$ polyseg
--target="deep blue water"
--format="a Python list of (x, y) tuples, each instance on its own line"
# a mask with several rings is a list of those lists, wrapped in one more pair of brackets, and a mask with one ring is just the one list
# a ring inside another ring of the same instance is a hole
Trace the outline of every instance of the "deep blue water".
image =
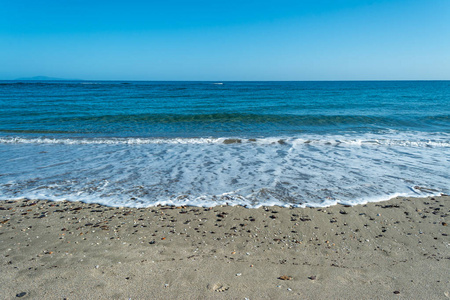
[(31, 133), (49, 136), (60, 134), (64, 136), (165, 137), (221, 137), (225, 136), (254, 137), (264, 137), (278, 135), (295, 135), (301, 133), (379, 132), (385, 130), (416, 130), (430, 132), (449, 132), (450, 110), (450, 81), (418, 82), (378, 82), (226, 82), (222, 85), (205, 82), (0, 82), (0, 132), (19, 134)]
[(211, 82), (138, 82), (80, 81), (66, 82), (0, 81), (0, 162), (0, 199), (21, 197), (78, 200), (114, 205), (144, 206), (165, 203), (211, 205), (227, 202), (231, 204), (329, 205), (335, 203), (360, 203), (385, 199), (395, 195), (424, 195), (450, 192), (450, 81), (298, 82), (225, 82), (218, 84)]

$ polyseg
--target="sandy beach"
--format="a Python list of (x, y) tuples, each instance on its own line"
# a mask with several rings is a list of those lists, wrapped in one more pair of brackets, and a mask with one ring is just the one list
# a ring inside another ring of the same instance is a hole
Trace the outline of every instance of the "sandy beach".
[(249, 299), (445, 299), (450, 297), (450, 263), (449, 196), (422, 198), (397, 198), (387, 201), (349, 207), (340, 205), (326, 208), (296, 208), (262, 207), (258, 209), (226, 206), (208, 208), (188, 207), (112, 208), (94, 204), (24, 200), (0, 201), (0, 299)]

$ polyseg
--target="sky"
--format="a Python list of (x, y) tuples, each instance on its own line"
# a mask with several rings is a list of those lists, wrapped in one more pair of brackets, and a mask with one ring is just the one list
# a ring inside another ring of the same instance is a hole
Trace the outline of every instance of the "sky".
[(0, 0), (0, 79), (7, 80), (23, 77), (40, 76), (92, 80), (201, 80), (221, 81), (234, 80), (450, 80), (450, 0), (327, 0), (271, 0), (186, 1), (174, 0), (143, 1), (41, 0)]

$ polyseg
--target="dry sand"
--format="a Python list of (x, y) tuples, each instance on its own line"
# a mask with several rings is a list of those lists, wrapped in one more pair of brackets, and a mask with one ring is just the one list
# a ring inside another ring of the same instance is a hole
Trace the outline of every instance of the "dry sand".
[(409, 299), (445, 299), (450, 297), (450, 267), (449, 210), (450, 196), (422, 198), (398, 198), (388, 201), (350, 207), (340, 205), (327, 208), (291, 208), (270, 207), (255, 209), (228, 206), (211, 208), (185, 207), (158, 207), (142, 209), (114, 208), (92, 204), (25, 200), (0, 202), (0, 299), (7, 299), (153, 299)]

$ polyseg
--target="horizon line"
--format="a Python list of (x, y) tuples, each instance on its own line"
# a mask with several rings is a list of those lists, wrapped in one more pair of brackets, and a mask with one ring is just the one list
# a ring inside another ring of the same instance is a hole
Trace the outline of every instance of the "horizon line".
[(352, 82), (358, 81), (362, 82), (379, 81), (450, 81), (450, 79), (339, 79), (309, 80), (165, 80), (143, 79), (66, 79), (62, 78), (54, 79), (23, 79), (19, 78), (17, 79), (0, 79), (0, 81), (56, 81), (54, 82), (63, 81), (95, 81), (116, 82), (120, 81), (125, 82), (185, 82), (341, 82), (345, 81)]

